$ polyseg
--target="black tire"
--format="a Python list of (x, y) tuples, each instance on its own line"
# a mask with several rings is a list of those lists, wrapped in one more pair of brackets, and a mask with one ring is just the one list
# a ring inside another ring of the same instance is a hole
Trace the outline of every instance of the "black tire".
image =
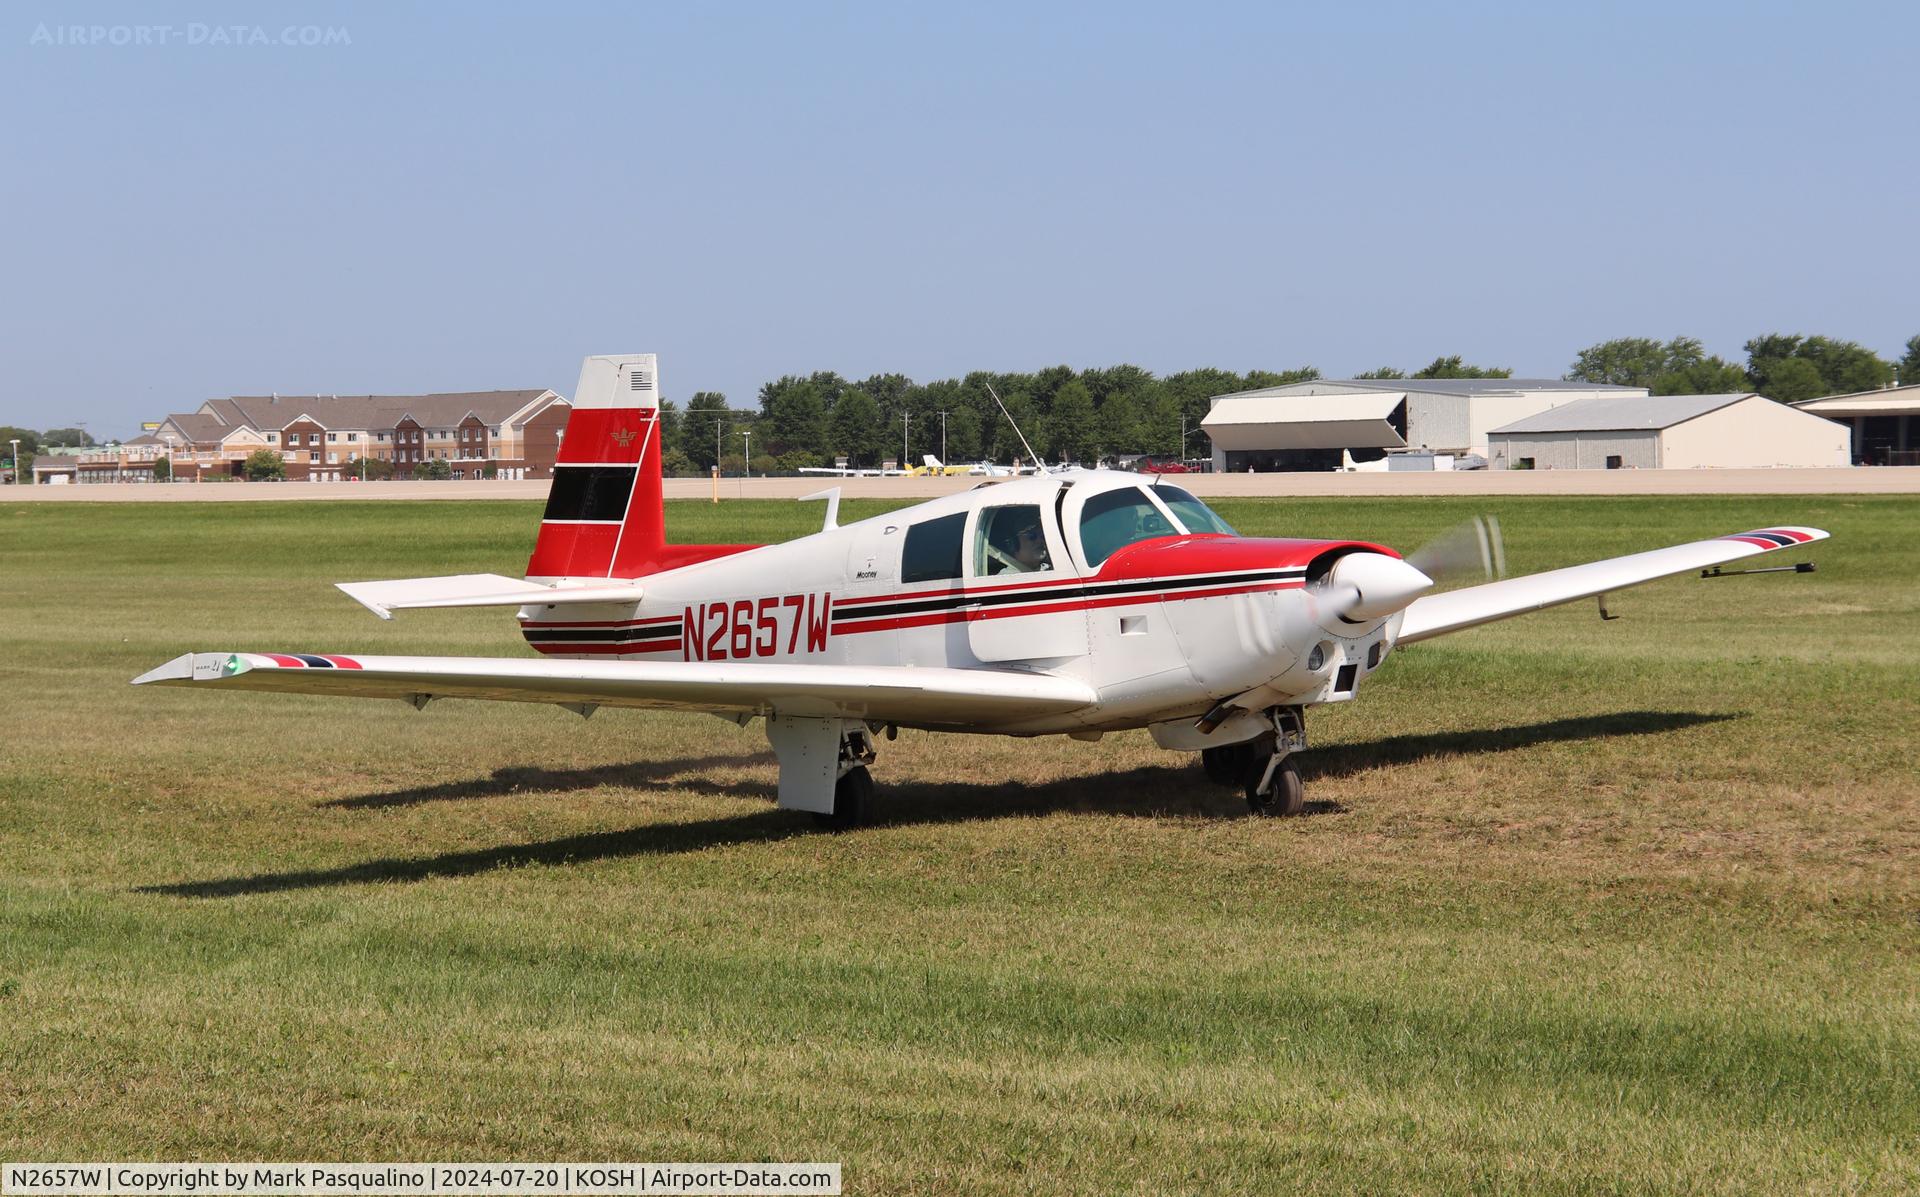
[(1245, 775), (1245, 791), (1249, 808), (1253, 814), (1268, 817), (1287, 817), (1299, 815), (1304, 807), (1304, 784), (1291, 758), (1283, 760), (1275, 770), (1265, 794), (1256, 791), (1268, 762), (1268, 756), (1255, 756)]
[(836, 831), (843, 831), (858, 826), (865, 818), (874, 794), (874, 783), (868, 770), (863, 766), (856, 766), (840, 778), (835, 787), (834, 810), (830, 813), (814, 813), (814, 819), (821, 827)]

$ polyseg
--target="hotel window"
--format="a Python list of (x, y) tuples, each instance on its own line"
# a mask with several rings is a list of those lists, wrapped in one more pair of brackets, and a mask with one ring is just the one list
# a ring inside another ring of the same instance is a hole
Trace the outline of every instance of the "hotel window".
[(318, 463), (320, 459), (320, 453), (316, 450), (309, 450), (308, 455), (308, 459), (310, 463)]
[(326, 439), (328, 443), (337, 443), (338, 438), (338, 434), (334, 432), (328, 432), (326, 435)]
[(279, 434), (276, 432), (268, 432), (266, 435), (266, 442), (270, 444), (277, 443)]
[(489, 426), (488, 431), (488, 435), (495, 437), (500, 436), (500, 430), (499, 426)]

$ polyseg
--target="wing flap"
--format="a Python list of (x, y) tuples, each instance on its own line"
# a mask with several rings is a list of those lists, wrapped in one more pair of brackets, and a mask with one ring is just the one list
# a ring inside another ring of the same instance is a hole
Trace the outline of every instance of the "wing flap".
[(1400, 644), (1410, 643), (1663, 578), (1785, 548), (1797, 547), (1828, 538), (1828, 532), (1809, 527), (1778, 527), (1731, 535), (1509, 579), (1419, 598), (1406, 609), (1397, 638)]
[(471, 574), (433, 577), (338, 583), (336, 587), (383, 619), (392, 619), (394, 611), (405, 609), (574, 604), (579, 603), (638, 602), (643, 588), (630, 582), (587, 586), (550, 586), (494, 574)]
[(1014, 719), (1073, 711), (1095, 702), (1094, 689), (1078, 680), (1011, 670), (695, 662), (552, 661), (491, 658), (232, 653), (188, 653), (133, 680), (134, 685), (190, 685), (229, 689), (421, 700), (423, 696), (754, 714), (862, 718), (927, 726)]

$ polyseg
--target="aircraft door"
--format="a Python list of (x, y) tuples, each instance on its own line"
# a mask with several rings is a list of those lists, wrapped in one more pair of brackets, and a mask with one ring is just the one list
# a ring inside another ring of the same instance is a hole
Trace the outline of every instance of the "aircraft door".
[(833, 624), (837, 659), (851, 663), (894, 664), (897, 653), (898, 633), (885, 619), (859, 619), (856, 614), (898, 594), (903, 523), (888, 516), (850, 526), (844, 585), (836, 589)]
[(1021, 661), (1080, 656), (1088, 651), (1087, 613), (1077, 600), (1078, 574), (1060, 531), (1057, 504), (1025, 504), (990, 505), (976, 510), (969, 522), (965, 612), (969, 649), (982, 662)]

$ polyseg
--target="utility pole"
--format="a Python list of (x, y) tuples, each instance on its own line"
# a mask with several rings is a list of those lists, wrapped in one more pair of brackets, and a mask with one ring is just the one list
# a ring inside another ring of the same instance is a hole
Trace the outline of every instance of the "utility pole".
[(910, 426), (910, 412), (903, 410), (903, 447), (900, 465), (903, 472), (908, 469), (908, 430)]
[(943, 467), (948, 464), (946, 430), (946, 422), (948, 413), (945, 409), (938, 413), (941, 420), (941, 450), (940, 459)]
[(12, 483), (18, 485), (20, 481), (20, 470), (18, 446), (20, 441), (16, 438), (10, 440), (12, 455)]

